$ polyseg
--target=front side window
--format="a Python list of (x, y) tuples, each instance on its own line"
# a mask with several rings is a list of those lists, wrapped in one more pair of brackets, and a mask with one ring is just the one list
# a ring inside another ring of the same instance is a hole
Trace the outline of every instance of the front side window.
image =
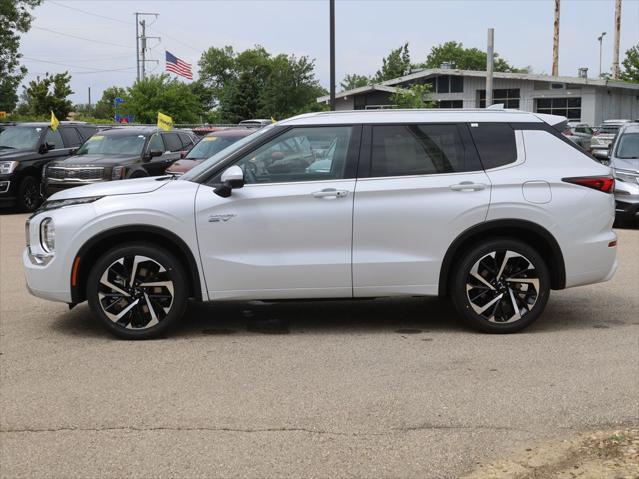
[(157, 150), (162, 151), (163, 153), (167, 150), (165, 150), (165, 146), (161, 136), (158, 134), (154, 134), (151, 138), (149, 142), (148, 151)]
[(146, 139), (144, 135), (140, 134), (127, 134), (105, 135), (97, 134), (88, 139), (80, 148), (77, 152), (77, 155), (89, 155), (87, 154), (137, 156), (141, 155)]
[(344, 178), (347, 154), (353, 128), (349, 126), (336, 126), (334, 127), (320, 127), (294, 128), (275, 138), (239, 160), (236, 164), (243, 169), (246, 183), (271, 183), (305, 181), (315, 181)]
[(43, 127), (8, 127), (0, 133), (0, 151), (9, 149), (20, 150), (24, 149), (29, 150), (35, 149), (38, 145), (42, 132)]
[(60, 149), (64, 148), (62, 137), (59, 130), (54, 131), (49, 129), (48, 130), (45, 137), (45, 142), (49, 145), (53, 145), (53, 149)]
[(450, 124), (442, 125), (431, 124), (427, 125), (407, 125), (373, 126), (371, 166), (371, 176), (375, 177), (438, 174), (480, 170), (481, 167), (475, 155), (467, 149), (458, 126)]

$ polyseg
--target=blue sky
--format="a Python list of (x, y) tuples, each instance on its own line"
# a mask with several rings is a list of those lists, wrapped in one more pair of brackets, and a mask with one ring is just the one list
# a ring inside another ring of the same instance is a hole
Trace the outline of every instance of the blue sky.
[[(158, 67), (149, 63), (148, 69), (158, 73), (164, 69), (164, 50), (193, 63), (195, 68), (202, 51), (211, 46), (231, 45), (238, 51), (261, 43), (269, 52), (307, 55), (316, 60), (316, 75), (324, 87), (329, 84), (328, 0), (214, 0), (133, 1), (123, 0), (46, 0), (35, 12), (34, 28), (22, 38), (21, 46), (24, 62), (30, 71), (25, 81), (44, 72), (71, 71), (74, 102), (87, 102), (87, 87), (91, 86), (93, 102), (98, 99), (103, 89), (112, 85), (130, 86), (135, 78), (135, 38), (134, 11), (159, 13), (147, 35), (162, 36), (161, 42), (149, 39), (150, 57), (160, 60)], [(495, 48), (498, 53), (516, 66), (531, 66), (536, 73), (547, 73), (551, 70), (553, 7), (553, 0), (336, 0), (336, 71), (338, 82), (348, 73), (374, 74), (389, 51), (408, 41), (413, 62), (423, 61), (432, 46), (450, 40), (461, 41), (465, 46), (485, 49), (487, 27), (495, 27)], [(578, 67), (589, 67), (589, 76), (596, 76), (599, 68), (599, 34), (604, 31), (603, 70), (609, 72), (612, 59), (614, 0), (562, 0), (559, 71), (564, 75), (576, 75)], [(639, 0), (623, 0), (621, 38), (621, 60), (626, 49), (639, 42)], [(59, 32), (96, 41), (92, 42), (52, 33)]]

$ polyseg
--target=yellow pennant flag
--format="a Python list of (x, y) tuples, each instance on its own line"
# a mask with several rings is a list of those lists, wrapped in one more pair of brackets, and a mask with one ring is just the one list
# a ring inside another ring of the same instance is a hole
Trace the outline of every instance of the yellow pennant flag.
[(160, 129), (165, 130), (167, 131), (172, 129), (173, 125), (173, 118), (160, 112), (158, 112), (157, 127)]
[(58, 127), (59, 123), (59, 120), (58, 120), (52, 110), (51, 113), (50, 127), (52, 131), (56, 131)]
[(271, 119), (272, 123), (276, 123), (277, 121), (277, 119), (276, 121), (272, 115)]

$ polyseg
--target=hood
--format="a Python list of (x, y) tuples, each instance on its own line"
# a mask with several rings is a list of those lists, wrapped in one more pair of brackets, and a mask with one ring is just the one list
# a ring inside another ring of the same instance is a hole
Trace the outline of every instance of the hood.
[(128, 179), (124, 180), (103, 182), (71, 188), (58, 192), (47, 198), (50, 200), (56, 200), (97, 196), (126, 195), (152, 192), (162, 187), (171, 181), (170, 177), (148, 177), (136, 179)]
[(204, 160), (198, 159), (182, 159), (173, 163), (167, 170), (167, 172), (184, 173), (188, 171), (203, 161)]
[(612, 167), (627, 170), (633, 171), (639, 174), (639, 159), (631, 159), (613, 158), (612, 163)]
[(14, 160), (18, 161), (32, 155), (37, 152), (32, 150), (24, 149), (0, 149), (0, 161), (14, 161)]
[(55, 162), (55, 166), (69, 166), (76, 165), (80, 166), (85, 165), (99, 165), (101, 166), (118, 164), (119, 165), (135, 161), (140, 160), (140, 156), (122, 155), (111, 155), (90, 154), (86, 155), (74, 155), (62, 161)]

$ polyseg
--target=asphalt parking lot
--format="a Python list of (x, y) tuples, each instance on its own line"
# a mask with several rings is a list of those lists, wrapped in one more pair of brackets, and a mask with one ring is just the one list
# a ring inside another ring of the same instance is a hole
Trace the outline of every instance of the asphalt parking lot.
[[(461, 327), (448, 303), (435, 299), (404, 299), (346, 302), (196, 305), (191, 307), (184, 326), (170, 338), (144, 342), (129, 342), (113, 339), (91, 320), (86, 303), (73, 309), (30, 296), (25, 289), (20, 256), (23, 247), (25, 214), (0, 215), (0, 476), (5, 477), (399, 477), (459, 477), (480, 462), (495, 460), (528, 442), (639, 422), (639, 230), (618, 230), (620, 269), (612, 282), (553, 293), (545, 315), (524, 334), (499, 336), (478, 334)], [(279, 319), (273, 326), (255, 321)]]

